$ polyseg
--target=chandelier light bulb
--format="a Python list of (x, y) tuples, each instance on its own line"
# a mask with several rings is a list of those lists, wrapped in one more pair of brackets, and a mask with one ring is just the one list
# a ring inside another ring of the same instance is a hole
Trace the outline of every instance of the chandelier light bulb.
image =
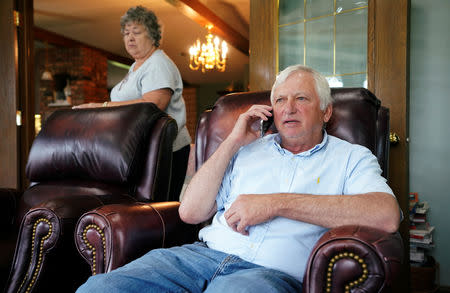
[(226, 56), (228, 52), (228, 47), (226, 42), (224, 40), (222, 43), (222, 59), (226, 59)]
[(207, 42), (200, 44), (200, 39), (189, 48), (190, 59), (189, 66), (191, 70), (197, 70), (201, 69), (204, 74), (208, 70), (216, 69), (221, 72), (225, 71), (226, 63), (226, 59), (228, 51), (228, 47), (225, 41), (222, 42), (220, 47), (220, 39), (216, 36), (214, 36), (211, 32), (212, 25), (207, 25), (208, 33), (205, 37)]

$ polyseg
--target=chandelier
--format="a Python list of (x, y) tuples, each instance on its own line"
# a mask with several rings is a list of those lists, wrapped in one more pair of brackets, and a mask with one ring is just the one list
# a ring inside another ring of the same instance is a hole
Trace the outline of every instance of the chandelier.
[(219, 47), (220, 41), (218, 37), (211, 34), (212, 25), (207, 25), (208, 33), (206, 36), (206, 43), (200, 44), (200, 39), (193, 45), (189, 48), (190, 60), (189, 67), (193, 70), (197, 70), (201, 68), (202, 73), (205, 73), (206, 70), (212, 70), (215, 68), (222, 73), (225, 69), (226, 65), (226, 58), (228, 50), (227, 42), (223, 41)]

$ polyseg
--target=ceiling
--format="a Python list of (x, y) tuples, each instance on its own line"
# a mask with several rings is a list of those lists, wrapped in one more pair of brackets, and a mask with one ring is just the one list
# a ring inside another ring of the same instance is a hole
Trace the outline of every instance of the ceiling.
[[(200, 71), (193, 71), (189, 69), (189, 47), (198, 39), (203, 42), (207, 31), (204, 27), (189, 17), (178, 8), (180, 2), (190, 2), (175, 0), (94, 0), (34, 0), (34, 18), (35, 26), (110, 52), (125, 57), (129, 57), (125, 51), (120, 30), (120, 18), (131, 6), (142, 5), (155, 12), (162, 26), (163, 37), (161, 47), (177, 65), (184, 81), (195, 85), (211, 83), (227, 83), (243, 81), (248, 75), (248, 56), (230, 45), (225, 72), (209, 71), (204, 74)], [(249, 34), (249, 0), (200, 0), (191, 2), (200, 2), (206, 6), (228, 25), (238, 32), (248, 40)]]

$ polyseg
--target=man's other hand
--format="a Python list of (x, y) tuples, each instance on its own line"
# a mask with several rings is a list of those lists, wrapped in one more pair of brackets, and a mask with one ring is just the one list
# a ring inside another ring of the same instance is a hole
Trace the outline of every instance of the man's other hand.
[(225, 212), (224, 216), (229, 226), (235, 231), (248, 236), (248, 227), (262, 223), (267, 221), (274, 217), (273, 195), (267, 194), (244, 194), (239, 196), (233, 203), (229, 209)]

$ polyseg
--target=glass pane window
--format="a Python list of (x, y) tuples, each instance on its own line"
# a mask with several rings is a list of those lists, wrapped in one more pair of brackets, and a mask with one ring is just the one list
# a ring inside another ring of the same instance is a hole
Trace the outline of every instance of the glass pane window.
[(335, 74), (346, 74), (360, 72), (365, 72), (367, 67), (367, 9), (362, 9), (353, 11), (346, 13), (340, 14), (336, 16), (336, 66)]
[(332, 75), (333, 73), (333, 17), (326, 17), (306, 22), (306, 36), (305, 40), (306, 50), (306, 65), (312, 67), (325, 75)]
[(343, 12), (341, 11), (349, 10), (357, 8), (367, 7), (368, 5), (368, 0), (356, 0), (358, 1), (352, 0), (336, 0), (336, 7), (335, 12), (338, 13)]
[(293, 1), (287, 0), (279, 0), (279, 23), (280, 25), (301, 21), (304, 19), (304, 1), (302, 0)]
[(334, 1), (332, 0), (306, 0), (306, 18), (314, 18), (333, 14), (334, 6)]
[(368, 0), (279, 0), (278, 54), (278, 71), (282, 70), (288, 66), (296, 64), (304, 64), (317, 70), (326, 76), (332, 85), (348, 87), (367, 87), (367, 34)]
[(363, 74), (352, 74), (340, 76), (337, 76), (338, 79), (342, 82), (343, 86), (348, 87), (362, 87), (367, 88), (367, 74), (365, 73)]
[(304, 64), (304, 46), (303, 37), (304, 33), (303, 30), (304, 26), (303, 23), (282, 27), (280, 27), (279, 32), (279, 50), (283, 52), (283, 54), (279, 56), (279, 69), (282, 70), (290, 65), (297, 64)]

